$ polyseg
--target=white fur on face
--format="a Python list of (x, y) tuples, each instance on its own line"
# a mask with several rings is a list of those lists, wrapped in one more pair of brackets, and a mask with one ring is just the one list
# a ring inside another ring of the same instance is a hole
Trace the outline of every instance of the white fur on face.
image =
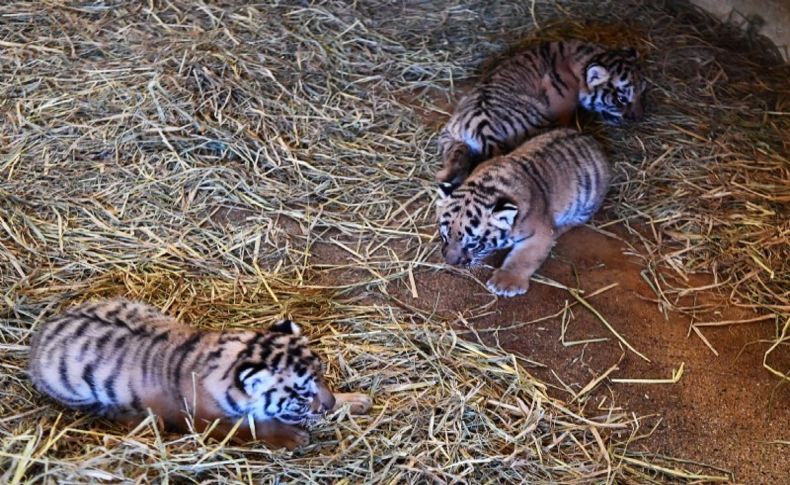
[(244, 384), (245, 390), (251, 398), (250, 403), (250, 412), (258, 419), (268, 419), (274, 417), (281, 417), (285, 414), (292, 415), (306, 415), (309, 411), (309, 406), (313, 398), (318, 392), (316, 379), (312, 373), (307, 372), (301, 377), (291, 370), (283, 370), (273, 374), (270, 370), (260, 370), (255, 373), (243, 371), (240, 376)]

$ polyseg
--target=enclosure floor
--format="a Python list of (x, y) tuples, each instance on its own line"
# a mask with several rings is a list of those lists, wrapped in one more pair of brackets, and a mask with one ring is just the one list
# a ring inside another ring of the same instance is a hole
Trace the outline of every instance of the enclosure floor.
[[(380, 2), (374, 1), (71, 2), (0, 1), (0, 331), (0, 483), (162, 483), (327, 483), (701, 483), (707, 479), (753, 484), (790, 484), (790, 312), (790, 83), (790, 68), (769, 41), (720, 22), (683, 1), (612, 0)], [(613, 180), (602, 208), (587, 228), (575, 229), (563, 237), (526, 296), (499, 300), (484, 288), (491, 269), (466, 270), (441, 264), (434, 205), (438, 134), (461, 97), (498, 61), (537, 42), (569, 38), (639, 50), (648, 86), (644, 120), (612, 127), (591, 114), (579, 114), (578, 127), (601, 141), (612, 164)], [(376, 402), (369, 416), (351, 417), (343, 411), (310, 428), (312, 445), (292, 453), (253, 444), (216, 443), (199, 434), (160, 433), (152, 420), (137, 429), (67, 410), (35, 390), (26, 375), (31, 337), (46, 320), (78, 302), (118, 296), (150, 303), (196, 329), (260, 329), (284, 315), (299, 323), (317, 353), (325, 358), (327, 381), (339, 392), (368, 392)], [(666, 379), (683, 364), (685, 372), (676, 383), (617, 383), (616, 378)], [(690, 319), (721, 323), (702, 329), (707, 340), (689, 330)], [(712, 285), (715, 277), (721, 294), (698, 290)], [(613, 328), (634, 348), (623, 348)]]
[[(530, 369), (545, 382), (558, 386), (549, 393), (566, 400), (573, 396), (562, 388), (568, 385), (575, 393), (616, 364), (611, 378), (668, 378), (682, 362), (686, 370), (677, 384), (643, 385), (604, 383), (594, 390), (587, 406), (588, 413), (608, 409), (614, 399), (617, 407), (647, 418), (643, 429), (646, 433), (661, 419), (654, 435), (639, 444), (657, 453), (709, 463), (733, 471), (738, 483), (759, 484), (787, 483), (790, 467), (785, 448), (774, 441), (784, 439), (783, 429), (790, 420), (790, 386), (776, 387), (776, 380), (761, 368), (762, 359), (774, 326), (757, 323), (708, 329), (704, 334), (720, 355), (716, 357), (693, 332), (688, 336), (689, 318), (674, 312), (665, 321), (640, 273), (642, 267), (624, 253), (624, 243), (586, 228), (578, 228), (565, 235), (539, 273), (573, 287), (577, 271), (581, 288), (589, 292), (617, 281), (618, 286), (591, 299), (596, 309), (639, 351), (653, 361), (649, 364), (621, 346), (592, 314), (580, 308), (574, 311), (576, 317), (567, 327), (565, 342), (605, 336), (609, 341), (584, 345), (562, 346), (559, 318), (507, 331), (490, 331), (561, 311), (569, 296), (565, 291), (534, 283), (526, 296), (506, 300), (500, 299), (487, 316), (470, 322), (487, 344), (497, 344), (546, 366)], [(422, 272), (414, 274), (419, 297), (415, 299), (406, 288), (400, 288), (403, 300), (416, 307), (452, 314), (485, 302), (490, 297), (475, 281), (445, 272)], [(755, 316), (737, 308), (723, 307), (720, 320), (743, 319)], [(484, 282), (490, 270), (479, 270), (477, 276)], [(721, 298), (710, 293), (711, 303)], [(779, 367), (788, 368), (786, 357)], [(701, 277), (696, 285), (707, 283)]]

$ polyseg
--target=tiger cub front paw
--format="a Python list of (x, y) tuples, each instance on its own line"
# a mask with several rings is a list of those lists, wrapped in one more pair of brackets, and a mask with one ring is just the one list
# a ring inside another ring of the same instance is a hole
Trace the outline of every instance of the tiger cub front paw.
[(452, 191), (463, 183), (468, 174), (457, 167), (446, 167), (437, 172), (435, 179), (439, 185), (441, 190), (445, 196), (449, 195)]
[(525, 294), (529, 288), (529, 276), (522, 276), (524, 275), (501, 269), (497, 269), (487, 283), (487, 286), (490, 291), (498, 296), (509, 297)]
[(285, 448), (290, 451), (307, 446), (310, 442), (310, 433), (301, 429), (294, 429), (291, 433), (285, 434), (274, 440), (280, 444), (280, 446)]
[(439, 184), (449, 183), (452, 178), (454, 178), (453, 170), (448, 167), (444, 167), (438, 171), (435, 175), (435, 181)]
[(349, 404), (349, 412), (353, 415), (360, 415), (367, 414), (372, 407), (373, 403), (370, 397), (361, 393), (339, 393), (335, 395), (336, 401), (332, 411), (339, 409), (346, 404)]
[(290, 450), (306, 446), (310, 443), (310, 436), (309, 432), (301, 429), (299, 429), (290, 436), (286, 443), (286, 447)]
[(310, 443), (310, 436), (309, 432), (296, 426), (287, 424), (274, 420), (266, 422), (259, 423), (256, 431), (259, 438), (263, 440), (267, 445), (273, 449), (285, 448), (289, 450), (294, 450), (306, 446)]

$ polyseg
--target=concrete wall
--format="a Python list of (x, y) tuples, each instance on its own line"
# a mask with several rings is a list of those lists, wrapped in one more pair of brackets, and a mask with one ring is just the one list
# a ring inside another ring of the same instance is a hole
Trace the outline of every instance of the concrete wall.
[(765, 23), (757, 32), (768, 37), (780, 48), (786, 60), (790, 60), (790, 0), (691, 0), (691, 2), (703, 8), (723, 20), (730, 18), (737, 24), (742, 24), (745, 29), (748, 24), (747, 18), (757, 14)]

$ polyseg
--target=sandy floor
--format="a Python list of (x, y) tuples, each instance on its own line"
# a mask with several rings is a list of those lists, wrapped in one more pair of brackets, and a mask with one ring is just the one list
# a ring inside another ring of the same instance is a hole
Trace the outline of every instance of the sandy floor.
[[(704, 329), (713, 351), (689, 328), (693, 315), (662, 312), (641, 272), (683, 250), (677, 261), (687, 272), (708, 271), (715, 261), (723, 278), (737, 279), (752, 302), (786, 304), (790, 254), (787, 249), (788, 100), (787, 73), (764, 43), (704, 18), (682, 1), (464, 2), (190, 2), (178, 0), (69, 8), (55, 2), (2, 2), (1, 103), (7, 114), (0, 123), (0, 282), (6, 305), (0, 327), (0, 483), (24, 476), (83, 483), (109, 477), (140, 482), (168, 473), (179, 483), (210, 455), (213, 468), (195, 480), (269, 481), (275, 472), (322, 482), (391, 480), (391, 469), (403, 477), (498, 477), (588, 477), (590, 469), (603, 478), (608, 463), (644, 450), (715, 465), (748, 484), (788, 483), (789, 390), (761, 366), (776, 324), (769, 321)], [(618, 174), (598, 223), (616, 220), (656, 224), (651, 259), (624, 255), (628, 241), (580, 228), (564, 236), (540, 274), (586, 293), (591, 303), (649, 363), (621, 345), (607, 328), (567, 290), (535, 283), (527, 296), (497, 301), (483, 285), (491, 270), (466, 271), (442, 266), (437, 253), (432, 212), (435, 137), (461, 93), (502, 50), (539, 33), (540, 38), (575, 36), (638, 48), (646, 56), (650, 83), (648, 115), (641, 124), (611, 130), (595, 121), (581, 125), (604, 140)], [(335, 385), (376, 394), (378, 408), (364, 425), (334, 423), (315, 439), (323, 448), (288, 461), (252, 450), (210, 450), (193, 437), (163, 445), (152, 431), (143, 436), (61, 409), (32, 389), (24, 371), (30, 332), (46, 317), (77, 300), (120, 294), (157, 304), (194, 325), (248, 325), (290, 312), (322, 344)], [(640, 417), (645, 436), (622, 455), (621, 436), (581, 434), (581, 447), (566, 414), (552, 414), (535, 442), (524, 422), (514, 427), (519, 439), (500, 439), (507, 412), (492, 404), (516, 378), (516, 366), (488, 367), (492, 354), (469, 351), (462, 373), (455, 359), (437, 365), (422, 348), (447, 336), (450, 323), (465, 337), (515, 352), (556, 398), (580, 403), (587, 418), (626, 413)], [(699, 318), (727, 321), (763, 316), (723, 306), (724, 295), (695, 293), (697, 300), (676, 303), (721, 306)], [(531, 474), (529, 459), (511, 468), (501, 465), (513, 442), (548, 459), (552, 475)], [(676, 384), (622, 384), (608, 378), (666, 378), (682, 364), (686, 371)], [(483, 417), (486, 424), (436, 439), (431, 426), (438, 414), (458, 430)], [(786, 373), (790, 363), (786, 348), (771, 363)], [(489, 383), (496, 392), (465, 400)], [(710, 285), (709, 279), (691, 277), (690, 286)], [(338, 454), (329, 447), (350, 444)]]
[[(560, 341), (560, 322), (555, 319), (510, 331), (480, 333), (488, 343), (498, 341), (503, 347), (546, 365), (533, 372), (559, 387), (566, 385), (576, 392), (613, 365), (620, 367), (610, 377), (641, 378), (667, 378), (681, 363), (685, 363), (685, 373), (676, 385), (601, 384), (590, 399), (590, 405), (605, 408), (614, 399), (618, 406), (640, 415), (660, 415), (663, 419), (652, 438), (644, 443), (656, 452), (702, 461), (733, 470), (738, 480), (747, 483), (780, 483), (790, 477), (790, 464), (784, 447), (770, 441), (784, 439), (782, 426), (790, 421), (790, 387), (775, 388), (776, 382), (760, 365), (767, 343), (759, 341), (773, 336), (774, 328), (772, 322), (728, 327), (707, 331), (705, 335), (720, 355), (716, 358), (697, 336), (687, 336), (689, 318), (672, 313), (666, 321), (652, 301), (650, 289), (640, 276), (640, 268), (623, 255), (623, 244), (587, 229), (576, 229), (561, 240), (551, 261), (543, 267), (542, 273), (565, 284), (574, 285), (574, 267), (581, 287), (589, 292), (617, 281), (618, 286), (592, 299), (595, 306), (632, 345), (653, 362), (647, 363), (628, 350), (624, 352), (612, 336), (592, 314), (580, 308), (566, 331), (565, 342), (600, 337), (609, 338), (607, 342), (564, 347)], [(530, 320), (560, 310), (568, 297), (564, 291), (537, 284), (523, 297), (497, 302), (491, 314), (473, 321), (476, 329), (492, 329)], [(424, 301), (438, 301), (446, 311), (463, 311), (468, 302), (467, 294), (482, 301), (489, 297), (472, 281), (441, 273), (419, 275), (418, 284)], [(721, 320), (749, 318), (737, 309), (722, 309)], [(554, 394), (565, 397), (570, 395), (558, 388)], [(656, 420), (649, 417), (644, 430)]]
[[(625, 243), (587, 228), (578, 228), (564, 235), (540, 273), (571, 288), (577, 285), (588, 293), (617, 282), (617, 286), (589, 300), (593, 305), (634, 348), (652, 361), (648, 363), (623, 347), (593, 314), (578, 306), (573, 308), (574, 318), (568, 323), (562, 345), (560, 317), (526, 325), (522, 323), (559, 312), (571, 298), (565, 290), (534, 283), (526, 296), (495, 301), (472, 275), (484, 282), (491, 270), (479, 269), (467, 277), (442, 270), (414, 272), (418, 297), (404, 284), (386, 290), (408, 305), (450, 319), (461, 317), (469, 323), (467, 338), (474, 340), (476, 332), (485, 343), (499, 345), (539, 364), (530, 370), (553, 387), (550, 394), (568, 400), (614, 365), (610, 378), (668, 378), (683, 362), (686, 368), (678, 384), (615, 384), (606, 379), (582, 397), (589, 413), (605, 413), (613, 405), (644, 418), (644, 434), (656, 427), (651, 437), (640, 443), (646, 450), (710, 464), (733, 472), (738, 483), (761, 484), (783, 483), (790, 474), (785, 445), (775, 442), (786, 439), (784, 425), (790, 421), (790, 387), (776, 387), (776, 380), (760, 366), (774, 328), (772, 321), (707, 329), (704, 334), (719, 354), (718, 358), (695, 334), (688, 335), (690, 317), (671, 312), (665, 320), (653, 298), (635, 257), (628, 256)], [(342, 252), (314, 246), (313, 264), (323, 260), (338, 263), (346, 259)], [(720, 321), (756, 316), (736, 308), (721, 307)], [(576, 345), (572, 342), (605, 337), (607, 341)], [(708, 303), (716, 304), (721, 298), (711, 293)], [(340, 279), (353, 278), (353, 271), (344, 273)], [(777, 362), (780, 368), (787, 368), (790, 362)], [(706, 284), (702, 277), (696, 284)], [(515, 325), (520, 328), (502, 330)]]

